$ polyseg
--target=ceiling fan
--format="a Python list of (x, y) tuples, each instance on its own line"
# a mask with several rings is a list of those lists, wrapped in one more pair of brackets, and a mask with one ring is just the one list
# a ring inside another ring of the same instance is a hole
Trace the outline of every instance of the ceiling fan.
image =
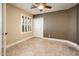
[(51, 6), (50, 6), (46, 3), (34, 3), (31, 7), (31, 9), (37, 8), (41, 11), (43, 11), (43, 9), (51, 9), (53, 7)]

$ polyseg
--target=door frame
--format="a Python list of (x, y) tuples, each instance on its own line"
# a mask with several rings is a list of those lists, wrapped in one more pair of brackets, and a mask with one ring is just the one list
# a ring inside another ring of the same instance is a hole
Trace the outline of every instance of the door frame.
[(0, 57), (2, 54), (2, 3), (0, 3)]
[(6, 56), (6, 37), (5, 32), (6, 34), (6, 3), (2, 3), (2, 56)]

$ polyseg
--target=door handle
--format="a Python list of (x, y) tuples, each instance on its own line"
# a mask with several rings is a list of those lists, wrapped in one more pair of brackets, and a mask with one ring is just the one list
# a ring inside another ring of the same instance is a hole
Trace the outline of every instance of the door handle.
[(2, 35), (8, 35), (8, 33), (2, 33)]
[(8, 33), (5, 33), (5, 35), (8, 35)]

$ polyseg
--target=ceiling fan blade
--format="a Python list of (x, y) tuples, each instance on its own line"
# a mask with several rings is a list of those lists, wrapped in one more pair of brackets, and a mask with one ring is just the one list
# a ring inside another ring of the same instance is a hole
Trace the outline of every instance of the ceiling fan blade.
[(47, 5), (47, 3), (42, 3), (43, 5)]
[(46, 6), (46, 5), (44, 7), (49, 9), (53, 8), (50, 6)]
[(33, 6), (32, 4), (31, 9), (36, 8), (38, 7), (34, 5)]
[(31, 8), (31, 9), (36, 8), (41, 4), (39, 3), (34, 3)]
[(34, 3), (35, 6), (39, 6), (41, 4), (39, 3)]

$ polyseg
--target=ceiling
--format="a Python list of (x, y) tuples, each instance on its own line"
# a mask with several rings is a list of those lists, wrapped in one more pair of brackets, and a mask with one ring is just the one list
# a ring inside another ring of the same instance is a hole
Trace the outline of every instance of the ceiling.
[(33, 3), (11, 3), (11, 5), (13, 5), (26, 11), (26, 12), (30, 12), (29, 13), (34, 15), (39, 14), (50, 12), (52, 12), (62, 10), (68, 9), (76, 5), (76, 3), (48, 3), (49, 6), (52, 6), (52, 9), (46, 9), (41, 12), (42, 11), (38, 11), (40, 10), (36, 8), (35, 9), (31, 9), (31, 7)]

